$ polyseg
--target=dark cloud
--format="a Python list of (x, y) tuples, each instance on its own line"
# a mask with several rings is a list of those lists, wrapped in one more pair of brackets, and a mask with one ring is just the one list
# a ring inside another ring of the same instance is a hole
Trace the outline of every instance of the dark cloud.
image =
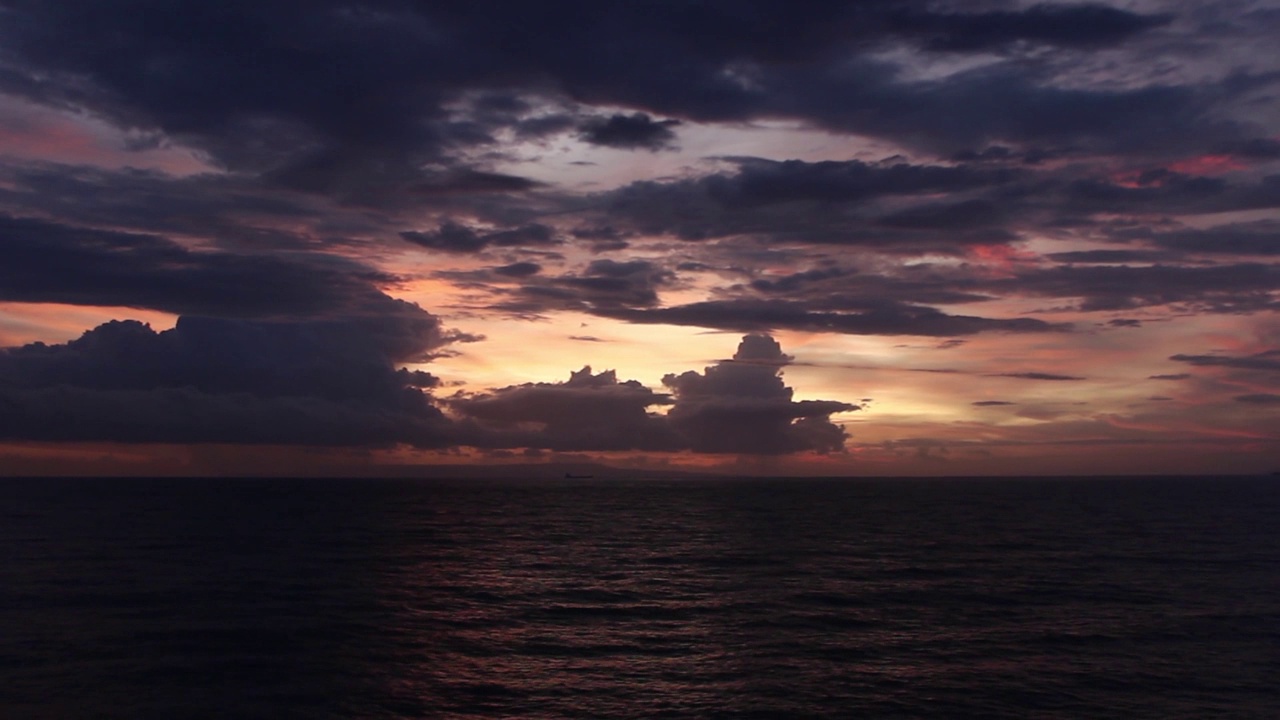
[(179, 314), (255, 317), (343, 312), (356, 308), (391, 307), (395, 304), (374, 285), (392, 281), (392, 277), (352, 261), (329, 255), (278, 252), (269, 254), (191, 250), (161, 236), (88, 229), (35, 219), (0, 216), (0, 300), (122, 306), (154, 309)]
[(1168, 249), (1191, 253), (1210, 254), (1280, 256), (1280, 222), (1272, 220), (1224, 225), (1201, 230), (1184, 230), (1152, 234), (1150, 240), (1155, 244)]
[(490, 172), (485, 172), (467, 168), (460, 168), (432, 177), (426, 177), (408, 189), (415, 194), (428, 197), (482, 193), (503, 193), (528, 191), (540, 186), (538, 182), (522, 177)]
[(1102, 264), (1153, 263), (1173, 259), (1170, 253), (1160, 251), (1138, 250), (1088, 250), (1086, 251), (1075, 251), (1048, 253), (1044, 257), (1057, 262), (1068, 263)]
[(1192, 306), (1203, 312), (1247, 312), (1278, 307), (1278, 301), (1273, 295), (1280, 286), (1280, 266), (1258, 263), (1237, 263), (1202, 267), (1164, 265), (1138, 266), (1117, 265), (1089, 266), (1072, 265), (1022, 271), (1012, 279), (978, 284), (988, 292), (1022, 294), (1064, 298), (1082, 298), (1078, 308), (1085, 311), (1113, 311), (1160, 305), (1181, 304)]
[(754, 279), (750, 284), (751, 288), (760, 292), (768, 294), (781, 293), (792, 293), (809, 284), (842, 278), (852, 275), (855, 271), (837, 267), (827, 267), (808, 270), (777, 277)]
[[(56, 219), (59, 223), (200, 238), (215, 246), (250, 251), (316, 249), (317, 242), (311, 232), (284, 229), (318, 223), (352, 223), (348, 218), (322, 216), (307, 200), (275, 189), (252, 177), (208, 173), (179, 178), (158, 171), (127, 168), (116, 170), (45, 163), (0, 163), (0, 206), (14, 215), (36, 215)], [(325, 245), (341, 244), (337, 239), (325, 238)]]
[[(462, 417), (474, 443), (508, 447), (528, 446), (560, 450), (692, 450), (696, 452), (776, 455), (803, 451), (834, 452), (842, 450), (845, 432), (828, 419), (832, 413), (857, 410), (859, 406), (833, 401), (792, 401), (792, 392), (779, 377), (780, 369), (790, 361), (773, 338), (761, 335), (746, 336), (732, 360), (719, 362), (700, 373), (692, 371), (664, 376), (663, 383), (672, 393), (656, 393), (633, 381), (620, 382), (612, 370), (594, 375), (589, 367), (573, 373), (564, 383), (529, 383), (480, 394), (456, 396), (444, 401), (452, 412)], [(649, 407), (671, 405), (666, 415), (647, 412)]]
[(674, 450), (679, 444), (660, 417), (647, 412), (650, 406), (670, 404), (669, 396), (651, 391), (635, 381), (619, 382), (613, 370), (595, 374), (587, 367), (573, 373), (565, 383), (533, 383), (504, 388), (491, 393), (451, 398), (445, 402), (450, 409), (480, 424), (482, 441), (513, 447), (530, 446), (559, 450), (627, 450), (631, 449)]
[(1189, 374), (1185, 373), (1179, 373), (1177, 374), (1158, 374), (1149, 376), (1148, 379), (1173, 381), (1184, 380), (1193, 377)]
[[(316, 0), (302, 18), (287, 0), (234, 0), (194, 9), (148, 0), (109, 5), (12, 0), (0, 39), (6, 49), (0, 88), (39, 103), (81, 109), (115, 124), (197, 147), (226, 168), (265, 173), (284, 185), (310, 191), (344, 193), (365, 185), (408, 188), (427, 163), (454, 164), (468, 150), (491, 147), (508, 131), (518, 137), (543, 137), (567, 129), (582, 106), (627, 109), (585, 127), (586, 139), (616, 146), (655, 148), (669, 141), (670, 127), (649, 114), (700, 122), (790, 118), (841, 131), (883, 137), (910, 146), (961, 149), (993, 145), (1092, 146), (1138, 151), (1185, 142), (1187, 148), (1232, 146), (1257, 140), (1259, 133), (1223, 118), (1224, 101), (1242, 97), (1261, 81), (1247, 77), (1200, 86), (1074, 87), (1017, 55), (936, 81), (913, 78), (883, 53), (905, 42), (954, 53), (998, 54), (1026, 45), (1055, 52), (1125, 45), (1168, 19), (1094, 4), (951, 12), (921, 1), (787, 4), (762, 0), (643, 4), (550, 0), (533, 7), (520, 3), (410, 4), (388, 0)], [(443, 186), (478, 191), (524, 189), (520, 183), (482, 183)]]
[(951, 204), (926, 204), (917, 206), (879, 218), (877, 222), (888, 226), (910, 228), (969, 228), (995, 225), (1003, 221), (1003, 213), (991, 202), (984, 200), (970, 200)]
[(529, 277), (515, 292), (514, 298), (499, 302), (495, 307), (520, 314), (541, 313), (558, 309), (602, 313), (609, 309), (652, 306), (658, 302), (658, 290), (674, 281), (675, 275), (659, 264), (645, 260), (617, 261), (605, 258), (593, 261), (579, 272), (552, 277)]
[(811, 162), (793, 160), (778, 162), (754, 158), (740, 158), (738, 172), (731, 175), (712, 175), (697, 181), (711, 198), (726, 207), (746, 207), (798, 201), (855, 202), (886, 195), (910, 195), (982, 188), (1009, 182), (1018, 176), (1012, 171), (961, 166), (911, 164), (904, 162), (889, 164), (871, 164), (855, 160)]
[(1234, 401), (1242, 403), (1260, 405), (1280, 405), (1280, 394), (1266, 393), (1255, 393), (1235, 396)]
[[(17, 157), (55, 157), (114, 166), (191, 155), (209, 171), (189, 176), (0, 158), (0, 300), (146, 308), (183, 316), (177, 329), (157, 333), (132, 324), (105, 325), (68, 344), (7, 349), (2, 359), (3, 432), (17, 436), (433, 446), (671, 449), (772, 452), (837, 449), (844, 434), (825, 417), (837, 404), (793, 403), (776, 371), (789, 361), (772, 342), (750, 334), (735, 359), (671, 378), (665, 394), (584, 370), (566, 382), (521, 386), (453, 399), (446, 418), (425, 393), (442, 379), (400, 366), (470, 337), (443, 331), (431, 313), (385, 294), (403, 279), (352, 256), (394, 267), (413, 245), (424, 275), (465, 283), (470, 299), (489, 293), (497, 309), (532, 317), (565, 309), (635, 323), (667, 323), (755, 333), (776, 330), (953, 338), (985, 332), (1069, 331), (1034, 314), (999, 319), (968, 314), (968, 304), (1108, 313), (1088, 326), (1119, 329), (1196, 313), (1234, 313), (1255, 330), (1280, 308), (1280, 223), (1255, 219), (1280, 207), (1273, 12), (1170, 5), (1168, 16), (1097, 3), (801, 2), (726, 0), (651, 3), (351, 0), (190, 3), (7, 0), (0, 29), (0, 103), (38, 110), (30, 147), (10, 146)], [(608, 186), (631, 174), (580, 169), (600, 147), (648, 151), (693, 149), (713, 137), (773, 157), (647, 158), (672, 176)], [(1271, 372), (1279, 361), (1272, 351), (1253, 355), (1173, 355), (1187, 365)], [(551, 398), (562, 398), (594, 426), (555, 413)], [(1008, 373), (1009, 378), (1075, 379), (1046, 373)], [(112, 430), (104, 419), (114, 406), (122, 421)], [(811, 162), (825, 148), (851, 153)], [(729, 432), (736, 407), (743, 431)]]
[(971, 403), (973, 406), (983, 407), (1008, 406), (1017, 404), (1009, 401), (975, 401)]
[[(448, 419), (421, 389), (439, 387), (438, 377), (396, 365), (424, 357), (450, 339), (433, 324), (423, 329), (412, 314), (404, 319), (380, 316), (306, 321), (269, 321), (182, 317), (173, 329), (157, 332), (136, 321), (112, 321), (62, 345), (32, 344), (0, 351), (0, 438), (24, 440), (266, 444), (387, 447), (402, 444), (425, 448), (467, 445), (484, 448), (521, 447), (557, 450), (637, 450), (759, 454), (841, 450), (845, 432), (827, 419), (831, 413), (855, 410), (858, 406), (832, 401), (795, 401), (777, 374), (790, 360), (768, 336), (748, 336), (733, 359), (706, 369), (663, 378), (672, 394), (657, 393), (634, 381), (619, 381), (612, 371), (594, 374), (586, 367), (562, 383), (533, 383), (442, 400), (456, 419)], [(672, 405), (667, 416), (649, 412), (650, 407)]]
[(831, 401), (792, 401), (792, 392), (779, 377), (779, 368), (790, 361), (773, 338), (761, 335), (750, 335), (744, 338), (732, 362), (724, 362), (706, 368), (702, 374), (692, 371), (664, 376), (663, 383), (675, 394), (675, 403), (667, 417), (670, 424), (696, 452), (758, 454), (779, 454), (807, 450), (830, 452), (842, 450), (845, 432), (829, 420), (829, 414), (856, 410), (859, 406)]
[(1115, 44), (1145, 30), (1169, 22), (1168, 16), (1144, 16), (1104, 5), (1090, 4), (1069, 5), (1039, 4), (1020, 11), (994, 11), (970, 13), (939, 13), (920, 10), (892, 13), (889, 17), (890, 30), (921, 40), (930, 50), (963, 52), (1000, 49), (1017, 42), (1026, 42), (1073, 47), (1095, 47)]
[[(1015, 233), (1001, 225), (1008, 215), (993, 199), (969, 198), (939, 204), (933, 197), (998, 191), (1000, 187), (1013, 184), (1021, 175), (1014, 170), (966, 165), (916, 164), (900, 161), (869, 163), (857, 160), (812, 162), (793, 160), (780, 162), (743, 157), (719, 159), (736, 165), (736, 170), (665, 182), (641, 181), (601, 194), (593, 210), (600, 222), (641, 234), (669, 234), (684, 240), (699, 241), (749, 234), (778, 242), (850, 245), (918, 251), (923, 247), (953, 249), (977, 243), (1003, 244), (1017, 238)], [(1007, 202), (1009, 210), (1018, 210), (1018, 202)]]
[(583, 123), (580, 129), (582, 139), (591, 144), (624, 149), (643, 149), (653, 151), (671, 148), (675, 140), (675, 134), (671, 128), (681, 124), (676, 120), (655, 121), (646, 113), (636, 113), (629, 116), (617, 114), (606, 118), (593, 118)]
[(1222, 144), (1215, 149), (1216, 151), (1242, 158), (1262, 160), (1269, 160), (1280, 159), (1280, 140), (1273, 138), (1252, 138)]
[(1280, 202), (1280, 177), (1268, 175), (1256, 181), (1188, 174), (1157, 167), (1139, 173), (1125, 182), (1095, 177), (1072, 180), (1054, 189), (1064, 211), (1086, 214), (1117, 213), (1140, 213), (1203, 214), (1276, 207)]
[(999, 373), (990, 375), (993, 377), (1006, 377), (1032, 380), (1051, 381), (1079, 381), (1087, 379), (1082, 377), (1058, 374), (1039, 372), (1013, 372), (1009, 373)]
[(447, 221), (434, 231), (402, 231), (399, 236), (409, 242), (428, 249), (461, 254), (477, 253), (491, 246), (504, 247), (531, 247), (555, 245), (561, 243), (550, 226), (535, 223), (516, 228), (498, 231), (482, 232), (473, 227)]
[(646, 309), (634, 308), (598, 309), (596, 314), (637, 323), (687, 325), (733, 330), (762, 331), (783, 329), (868, 335), (958, 336), (990, 331), (1017, 332), (1043, 332), (1066, 331), (1068, 327), (1030, 318), (997, 319), (947, 314), (930, 307), (899, 305), (860, 312), (828, 312), (811, 310), (803, 304), (781, 300), (728, 300), (700, 302), (663, 308)]
[(1280, 371), (1280, 349), (1276, 349), (1245, 356), (1201, 355), (1178, 354), (1170, 357), (1171, 360), (1182, 362), (1197, 366), (1212, 366), (1246, 370)]
[(430, 448), (447, 443), (448, 423), (419, 389), (437, 384), (428, 373), (399, 371), (394, 365), (424, 356), (447, 341), (433, 318), (406, 304), (399, 317), (389, 314), (308, 321), (271, 321), (182, 317), (173, 329), (157, 332), (135, 321), (109, 322), (61, 346), (36, 343), (0, 352), (0, 438), (32, 440), (388, 446), (403, 443)]
[(494, 268), (492, 272), (506, 277), (523, 278), (538, 274), (541, 270), (541, 266), (536, 263), (530, 262), (519, 262)]

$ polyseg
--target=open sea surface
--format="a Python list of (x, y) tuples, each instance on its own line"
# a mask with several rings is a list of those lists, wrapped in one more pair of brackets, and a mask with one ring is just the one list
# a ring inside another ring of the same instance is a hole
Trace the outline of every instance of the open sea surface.
[(1280, 719), (1280, 478), (1200, 478), (583, 481), (132, 479), (0, 479), (0, 718), (1232, 718)]

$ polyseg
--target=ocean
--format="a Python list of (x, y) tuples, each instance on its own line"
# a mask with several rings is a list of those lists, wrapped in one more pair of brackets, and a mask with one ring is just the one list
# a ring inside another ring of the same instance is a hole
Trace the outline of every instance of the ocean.
[(0, 718), (1266, 718), (1280, 718), (1280, 478), (552, 480), (0, 479)]

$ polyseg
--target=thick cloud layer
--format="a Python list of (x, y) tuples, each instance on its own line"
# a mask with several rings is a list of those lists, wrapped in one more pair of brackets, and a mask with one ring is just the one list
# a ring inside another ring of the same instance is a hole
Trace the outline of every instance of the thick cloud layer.
[[(1205, 110), (1208, 87), (1069, 88), (1014, 63), (957, 74), (944, 84), (909, 79), (882, 60), (884, 51), (906, 46), (938, 53), (1032, 53), (1039, 48), (1079, 51), (1133, 43), (1170, 22), (1169, 16), (1145, 15), (1102, 5), (1038, 5), (1022, 10), (945, 11), (923, 1), (783, 4), (764, 0), (704, 3), (484, 2), (445, 5), (374, 0), (312, 3), (302, 15), (293, 2), (224, 2), (195, 8), (148, 0), (56, 3), (12, 0), (5, 25), (3, 91), (44, 102), (84, 107), (119, 124), (192, 142), (229, 167), (271, 170), (293, 186), (324, 190), (344, 184), (340, 177), (363, 177), (367, 182), (413, 176), (415, 162), (445, 159), (462, 148), (490, 145), (502, 131), (547, 132), (573, 123), (534, 121), (529, 96), (590, 105), (641, 109), (582, 124), (588, 142), (654, 150), (670, 140), (668, 127), (647, 113), (703, 121), (793, 117), (844, 131), (891, 136), (902, 142), (962, 149), (998, 139), (1036, 145), (1150, 147), (1149, 127), (1190, 144), (1244, 142), (1237, 129)], [(459, 110), (460, 95), (483, 94)]]
[(157, 332), (136, 321), (109, 322), (64, 345), (32, 344), (0, 352), (0, 438), (43, 440), (389, 446), (401, 443), (431, 448), (446, 443), (446, 422), (418, 388), (435, 384), (428, 375), (397, 370), (395, 364), (419, 358), (444, 343), (435, 319), (412, 306), (403, 306), (400, 313), (309, 321), (272, 321), (182, 317), (173, 329)]

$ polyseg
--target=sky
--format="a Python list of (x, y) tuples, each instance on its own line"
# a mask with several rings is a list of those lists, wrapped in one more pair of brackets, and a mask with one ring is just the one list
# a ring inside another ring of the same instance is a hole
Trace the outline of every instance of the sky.
[(264, 0), (177, 4), (166, 0), (0, 0), (0, 474), (411, 475), (464, 465), (493, 469), (613, 467), (639, 472), (817, 475), (1018, 475), (1271, 472), (1280, 468), (1280, 6), (1280, 1), (1029, 3), (1002, 0), (957, 2), (567, 1)]

